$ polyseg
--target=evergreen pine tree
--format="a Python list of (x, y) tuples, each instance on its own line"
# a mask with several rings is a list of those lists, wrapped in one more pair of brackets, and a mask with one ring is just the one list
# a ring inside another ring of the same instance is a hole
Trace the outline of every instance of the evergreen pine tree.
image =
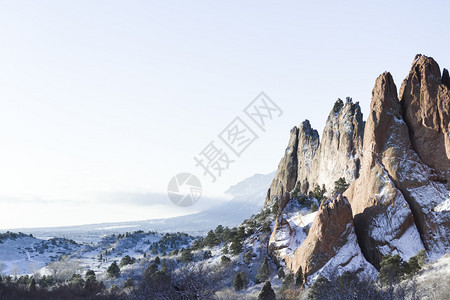
[(230, 249), (231, 254), (236, 255), (240, 254), (242, 250), (242, 243), (240, 239), (236, 236), (230, 246), (229, 251)]
[(108, 267), (107, 272), (108, 277), (112, 277), (116, 278), (120, 276), (120, 269), (116, 262), (115, 261)]
[(186, 249), (182, 252), (181, 257), (181, 261), (184, 262), (189, 262), (193, 260), (193, 257), (192, 253), (190, 249)]
[(110, 293), (114, 295), (114, 294), (118, 294), (120, 291), (120, 289), (114, 284), (112, 284), (110, 288)]
[(390, 284), (398, 282), (403, 274), (404, 267), (402, 268), (403, 261), (401, 257), (397, 254), (393, 256), (390, 254), (383, 256), (382, 260), (380, 264), (379, 278), (383, 284)]
[(230, 261), (231, 263), (231, 259), (225, 255), (224, 254), (221, 258), (221, 263), (224, 265), (228, 264)]
[(275, 292), (272, 289), (270, 281), (266, 281), (261, 290), (258, 296), (258, 300), (276, 300)]
[(235, 277), (234, 280), (234, 287), (236, 291), (239, 291), (243, 289), (244, 287), (244, 282), (241, 276), (241, 274), (242, 273), (238, 272)]
[(349, 187), (349, 185), (346, 181), (344, 177), (340, 177), (336, 182), (335, 180), (334, 187), (334, 191), (332, 192), (337, 192), (341, 194)]
[(85, 278), (84, 289), (87, 293), (91, 294), (95, 293), (99, 290), (99, 286), (96, 277), (95, 272), (91, 270), (88, 270), (86, 273)]
[(121, 267), (122, 267), (126, 265), (132, 264), (133, 262), (132, 258), (128, 255), (126, 255), (121, 259), (120, 266)]
[(205, 245), (209, 247), (212, 247), (218, 245), (219, 243), (214, 232), (215, 231), (210, 230), (204, 240)]
[(218, 239), (219, 243), (223, 241), (223, 235), (224, 229), (222, 225), (218, 225), (215, 230), (215, 234), (217, 239)]
[(268, 279), (270, 270), (269, 271), (269, 266), (267, 257), (265, 257), (263, 262), (260, 268), (257, 273), (256, 278), (257, 283), (259, 283), (267, 280)]
[(283, 281), (282, 285), (280, 289), (280, 293), (282, 293), (287, 289), (291, 288), (294, 283), (294, 277), (292, 273), (288, 273), (290, 274), (286, 275)]

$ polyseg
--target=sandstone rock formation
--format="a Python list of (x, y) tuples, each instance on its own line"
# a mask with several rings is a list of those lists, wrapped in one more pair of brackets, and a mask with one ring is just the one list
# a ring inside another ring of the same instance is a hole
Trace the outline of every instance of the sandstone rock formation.
[(421, 160), (436, 170), (442, 181), (450, 181), (450, 130), (449, 126), (450, 118), (450, 92), (448, 71), (444, 69), (442, 80), (439, 66), (432, 58), (421, 55), (417, 55), (415, 59), (410, 72), (403, 82), (399, 93), (402, 106), (404, 119), (410, 130), (412, 143)]
[(346, 198), (339, 194), (335, 194), (330, 200), (323, 201), (310, 229), (307, 237), (291, 258), (290, 256), (285, 257), (286, 265), (296, 273), (300, 267), (307, 283), (310, 276), (321, 270), (321, 274), (330, 277), (335, 277), (342, 274), (345, 271), (375, 273), (375, 269), (365, 260), (358, 245), (354, 229), (351, 206)]
[[(396, 181), (404, 176), (402, 168), (421, 173), (426, 171), (417, 162), (417, 157), (410, 147), (408, 128), (401, 118), (401, 107), (397, 97), (397, 90), (391, 75), (386, 72), (378, 77), (373, 90), (369, 117), (367, 121), (364, 136), (363, 157), (361, 175), (344, 194), (350, 199), (355, 218), (354, 222), (361, 247), (366, 258), (378, 267), (382, 256), (392, 251), (398, 252), (402, 257), (409, 258), (423, 248), (418, 231), (414, 223), (413, 215), (406, 200), (401, 192), (395, 185)], [(411, 180), (417, 179), (411, 175)]]
[[(397, 88), (390, 73), (385, 72), (376, 79), (368, 119), (364, 124), (358, 103), (337, 101), (329, 116), (320, 142), (316, 131), (306, 122), (291, 133), (290, 143), (268, 194), (267, 204), (273, 204), (269, 200), (278, 197), (281, 210), (269, 243), (275, 256), (295, 273), (300, 267), (307, 280), (319, 273), (328, 277), (345, 270), (376, 272), (373, 266), (378, 267), (383, 255), (390, 253), (399, 254), (405, 261), (422, 249), (426, 249), (429, 257), (436, 258), (450, 251), (450, 190), (449, 186), (450, 162), (450, 78), (445, 68), (441, 77), (439, 66), (432, 58), (420, 55), (415, 58), (410, 72), (403, 83), (398, 98)], [(339, 177), (344, 177), (347, 182), (353, 182), (343, 196), (335, 194), (331, 199), (323, 202), (317, 215), (298, 212), (303, 208), (289, 200), (286, 193), (295, 186), (300, 186), (303, 193), (312, 189), (314, 184), (325, 184), (329, 193)], [(304, 224), (300, 218), (307, 219), (316, 216)]]
[[(351, 183), (359, 176), (360, 162), (363, 141), (364, 123), (359, 103), (353, 103), (351, 99), (347, 98), (345, 104), (339, 98), (336, 102), (327, 119), (317, 152), (309, 154), (305, 148), (298, 147), (298, 152), (302, 151), (298, 156), (298, 170), (297, 181), (303, 182), (307, 178), (311, 187), (316, 184), (320, 186), (325, 185), (328, 195), (331, 195), (334, 188), (334, 182), (341, 177), (345, 178), (347, 183)], [(303, 165), (300, 157), (307, 157), (313, 155), (312, 163), (306, 161)]]
[(391, 251), (399, 253), (406, 260), (424, 245), (430, 257), (437, 256), (450, 250), (450, 244), (447, 233), (450, 229), (450, 211), (440, 208), (449, 201), (449, 192), (445, 185), (449, 170), (447, 148), (449, 115), (448, 111), (450, 95), (446, 86), (441, 83), (439, 67), (433, 59), (423, 56), (416, 56), (412, 68), (401, 89), (401, 103), (397, 98), (396, 88), (390, 73), (385, 73), (377, 79), (373, 92), (370, 115), (365, 129), (361, 177), (345, 193), (351, 202), (355, 219), (354, 221), (362, 250), (368, 260), (378, 267), (382, 256)]
[(313, 169), (313, 162), (316, 156), (317, 151), (319, 148), (319, 135), (317, 131), (311, 127), (309, 120), (305, 120), (301, 125), (299, 131), (297, 154), (298, 166), (296, 183), (297, 182), (304, 186), (305, 193), (307, 193), (310, 188), (312, 189), (313, 185), (307, 180), (307, 176)]
[(265, 205), (272, 205), (276, 199), (281, 198), (281, 196), (293, 189), (296, 182), (297, 174), (297, 164), (298, 166), (297, 158), (298, 136), (298, 127), (293, 127), (290, 132), (290, 136), (288, 146), (285, 151), (285, 155), (281, 160), (278, 167), (277, 172), (274, 178), (268, 191), (266, 200)]
[(266, 199), (266, 205), (274, 203), (274, 197), (280, 198), (286, 192), (290, 192), (295, 186), (299, 186), (303, 194), (313, 190), (315, 184), (324, 185), (330, 196), (334, 186), (334, 182), (341, 177), (345, 178), (347, 182), (352, 183), (359, 175), (364, 123), (359, 103), (354, 103), (348, 98), (345, 104), (339, 99), (330, 113), (323, 132), (322, 141), (319, 140), (318, 132), (312, 128), (309, 121), (305, 120), (298, 128), (294, 127), (291, 131), (288, 147), (278, 167), (277, 173), (272, 183)]

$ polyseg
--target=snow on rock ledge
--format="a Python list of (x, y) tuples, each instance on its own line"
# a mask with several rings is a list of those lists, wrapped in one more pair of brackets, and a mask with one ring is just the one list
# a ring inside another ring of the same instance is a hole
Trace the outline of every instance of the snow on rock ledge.
[(312, 283), (319, 274), (329, 278), (337, 276), (347, 271), (362, 273), (366, 276), (371, 276), (377, 272), (372, 265), (365, 260), (358, 245), (353, 223), (351, 207), (347, 199), (339, 194), (335, 194), (331, 199), (323, 201), (305, 240), (292, 256), (285, 256), (286, 266), (295, 273), (301, 268), (307, 283)]

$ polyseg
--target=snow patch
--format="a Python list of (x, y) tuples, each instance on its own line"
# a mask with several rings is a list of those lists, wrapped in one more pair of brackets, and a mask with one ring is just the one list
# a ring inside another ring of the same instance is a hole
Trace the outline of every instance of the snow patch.
[(307, 278), (307, 285), (309, 286), (313, 284), (319, 275), (321, 275), (331, 280), (341, 275), (345, 272), (356, 272), (360, 278), (369, 278), (376, 279), (378, 272), (370, 263), (366, 261), (359, 247), (353, 226), (351, 223), (347, 225), (346, 233), (351, 225), (352, 226), (351, 231), (348, 236), (346, 244), (341, 247), (336, 255), (329, 260), (323, 267), (311, 276)]

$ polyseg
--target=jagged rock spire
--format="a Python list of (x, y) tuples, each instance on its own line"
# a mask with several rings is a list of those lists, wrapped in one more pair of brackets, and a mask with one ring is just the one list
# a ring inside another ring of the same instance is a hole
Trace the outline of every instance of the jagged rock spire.
[(412, 144), (422, 161), (436, 170), (441, 181), (450, 181), (450, 130), (449, 126), (450, 118), (450, 93), (448, 72), (445, 68), (441, 78), (440, 67), (433, 58), (422, 55), (417, 55), (412, 65), (410, 72), (403, 82), (399, 93), (402, 106), (404, 119), (410, 129)]
[[(273, 204), (274, 197), (281, 198), (284, 193), (289, 192), (296, 186), (300, 187), (303, 193), (313, 190), (315, 184), (324, 185), (330, 196), (334, 186), (334, 182), (343, 176), (349, 184), (359, 176), (360, 163), (362, 148), (364, 124), (360, 107), (358, 102), (354, 103), (351, 98), (347, 98), (345, 103), (338, 98), (328, 117), (321, 140), (317, 131), (311, 127), (309, 120), (302, 122), (299, 127), (295, 127), (291, 130), (289, 143), (284, 156), (280, 162), (276, 175), (272, 183), (265, 204)], [(296, 171), (292, 168), (296, 166)]]

